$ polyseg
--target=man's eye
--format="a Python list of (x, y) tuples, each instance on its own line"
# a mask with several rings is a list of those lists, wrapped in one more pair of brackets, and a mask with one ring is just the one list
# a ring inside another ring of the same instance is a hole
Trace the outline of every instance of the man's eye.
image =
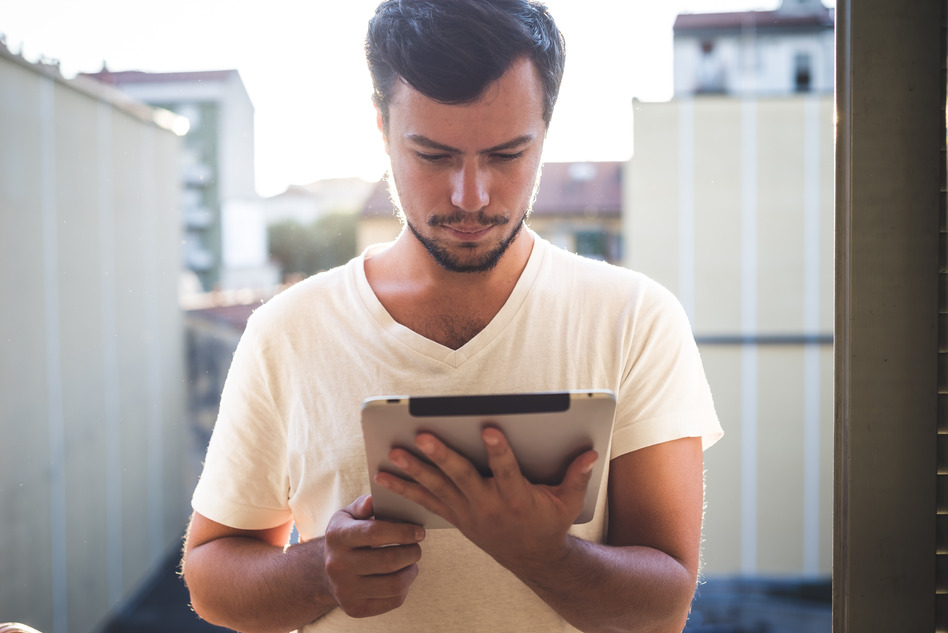
[(422, 160), (426, 162), (437, 163), (442, 162), (448, 158), (448, 155), (444, 154), (431, 154), (419, 152), (416, 152), (416, 155)]
[(515, 153), (495, 153), (493, 156), (498, 160), (503, 162), (507, 162), (516, 160), (523, 156), (524, 152), (522, 151)]

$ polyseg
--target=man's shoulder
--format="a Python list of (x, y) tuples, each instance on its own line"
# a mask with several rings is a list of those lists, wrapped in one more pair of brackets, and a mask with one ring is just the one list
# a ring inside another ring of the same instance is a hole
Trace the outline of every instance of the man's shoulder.
[(568, 276), (584, 283), (588, 283), (595, 286), (614, 287), (616, 283), (625, 286), (662, 286), (643, 272), (615, 264), (574, 253), (558, 246), (546, 242), (544, 246), (549, 259), (548, 273), (558, 276)]
[(679, 309), (680, 303), (673, 293), (658, 281), (643, 272), (576, 254), (551, 244), (546, 243), (547, 253), (546, 280), (551, 292), (561, 297), (565, 296), (574, 299), (574, 303), (585, 305), (601, 305), (610, 304), (620, 308), (637, 306), (637, 310), (650, 308), (662, 311), (666, 309)]

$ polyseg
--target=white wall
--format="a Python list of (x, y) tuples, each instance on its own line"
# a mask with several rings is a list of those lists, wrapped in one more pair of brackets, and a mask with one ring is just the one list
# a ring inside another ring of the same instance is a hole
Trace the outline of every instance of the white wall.
[(4, 454), (0, 460), (0, 620), (24, 621), (47, 633), (84, 633), (97, 630), (111, 609), (121, 603), (178, 543), (184, 528), (193, 478), (185, 468), (186, 442), (183, 320), (177, 305), (180, 232), (178, 168), (179, 138), (150, 120), (152, 110), (118, 106), (90, 89), (82, 90), (0, 51), (0, 270), (0, 435)]

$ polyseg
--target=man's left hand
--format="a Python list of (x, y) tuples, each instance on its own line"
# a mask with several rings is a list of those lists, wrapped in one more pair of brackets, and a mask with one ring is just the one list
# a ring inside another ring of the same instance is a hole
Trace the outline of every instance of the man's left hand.
[(521, 473), (518, 462), (505, 436), (499, 429), (488, 427), (482, 433), (492, 477), (483, 477), (469, 460), (451, 449), (432, 434), (420, 432), (415, 441), (416, 446), (432, 463), (427, 464), (405, 449), (393, 448), (388, 458), (415, 482), (409, 481), (381, 471), (375, 478), (378, 483), (440, 516), (459, 529), (467, 538), (508, 568), (535, 562), (547, 562), (564, 547), (567, 531), (583, 509), (586, 490), (597, 455), (594, 451), (587, 451), (572, 461), (562, 482), (555, 486), (532, 484)]

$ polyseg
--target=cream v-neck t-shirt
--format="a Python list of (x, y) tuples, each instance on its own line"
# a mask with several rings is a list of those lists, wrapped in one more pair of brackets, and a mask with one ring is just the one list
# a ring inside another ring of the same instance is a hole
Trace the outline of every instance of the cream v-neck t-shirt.
[[(360, 424), (361, 402), (371, 396), (507, 393), (577, 389), (610, 389), (618, 396), (611, 457), (681, 437), (702, 437), (705, 449), (722, 435), (690, 326), (678, 301), (663, 287), (640, 273), (570, 254), (536, 236), (530, 259), (506, 303), (485, 328), (461, 348), (453, 351), (393, 321), (370, 287), (364, 272), (365, 254), (336, 269), (309, 278), (278, 295), (254, 312), (238, 347), (224, 387), (219, 415), (192, 503), (195, 510), (217, 522), (241, 529), (264, 529), (293, 520), (303, 541), (322, 536), (332, 514), (370, 490)], [(574, 630), (515, 577), (453, 529), (428, 530), (418, 576), (401, 608), (376, 617), (354, 620), (337, 608), (302, 630), (307, 631), (479, 631), (527, 633)], [(590, 541), (603, 542), (606, 528), (606, 471), (593, 521), (572, 528), (571, 533)]]

